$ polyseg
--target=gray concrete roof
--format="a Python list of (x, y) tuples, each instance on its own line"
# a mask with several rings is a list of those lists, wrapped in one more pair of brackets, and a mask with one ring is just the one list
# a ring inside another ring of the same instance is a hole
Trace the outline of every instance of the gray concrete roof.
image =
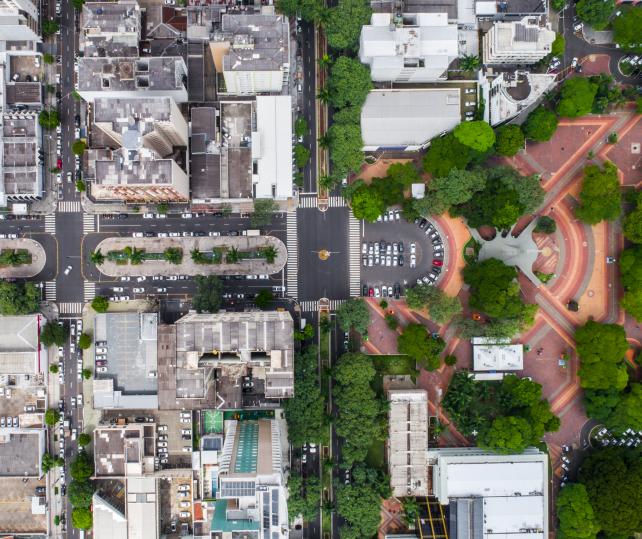
[(44, 429), (40, 430), (33, 429), (31, 432), (27, 429), (5, 428), (0, 429), (0, 446), (2, 449), (0, 452), (0, 477), (38, 477), (40, 474), (40, 437), (44, 435)]

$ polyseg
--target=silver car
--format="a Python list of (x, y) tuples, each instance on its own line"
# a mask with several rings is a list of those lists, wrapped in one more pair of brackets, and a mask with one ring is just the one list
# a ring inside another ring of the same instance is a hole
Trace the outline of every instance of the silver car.
[(369, 255), (368, 258), (368, 266), (371, 267), (373, 266), (373, 262), (374, 260), (373, 255)]
[(392, 264), (392, 258), (389, 254), (387, 257), (386, 255), (386, 266), (390, 267)]

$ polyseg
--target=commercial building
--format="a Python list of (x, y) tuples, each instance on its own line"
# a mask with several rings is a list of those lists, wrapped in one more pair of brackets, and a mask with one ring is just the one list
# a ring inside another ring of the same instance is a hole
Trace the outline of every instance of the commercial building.
[(95, 57), (123, 57), (138, 56), (138, 45), (141, 38), (141, 13), (138, 3), (134, 0), (121, 0), (117, 2), (93, 2), (84, 4), (82, 11), (82, 26), (81, 37), (84, 41), (84, 56), (88, 58)]
[(155, 435), (156, 426), (153, 422), (144, 424), (98, 425), (94, 431), (94, 461), (96, 478), (106, 477), (121, 478), (141, 477), (154, 474), (154, 463), (156, 442)]
[(365, 151), (416, 151), (428, 145), (431, 139), (442, 133), (451, 131), (461, 123), (460, 89), (455, 87), (447, 89), (387, 90), (374, 90), (369, 93), (361, 114), (361, 128)]
[(483, 37), (483, 64), (534, 64), (552, 52), (552, 47), (556, 34), (544, 15), (523, 17), (520, 21), (506, 22), (496, 22), (492, 27)]
[(6, 427), (0, 429), (0, 478), (40, 478), (43, 474), (41, 469), (42, 457), (46, 450), (46, 432), (44, 428), (30, 428)]
[(100, 97), (95, 100), (93, 128), (101, 131), (102, 145), (116, 149), (110, 154), (102, 155), (92, 154), (87, 157), (97, 159), (87, 165), (95, 171), (94, 181), (90, 185), (90, 195), (97, 200), (165, 201), (189, 199), (189, 182), (187, 168), (188, 127), (172, 97), (138, 98), (112, 98)]
[(431, 82), (446, 79), (448, 66), (458, 57), (458, 25), (448, 24), (448, 13), (416, 13), (412, 14), (392, 13), (374, 13), (371, 18), (371, 24), (362, 27), (360, 41), (359, 57), (361, 62), (370, 67), (373, 81), (390, 81), (400, 83), (416, 83)]
[(38, 337), (40, 331), (48, 321), (42, 313), (22, 316), (3, 316), (0, 326), (0, 374), (18, 376), (31, 375), (37, 375), (47, 369), (49, 364), (48, 349), (39, 342)]
[(427, 391), (419, 389), (396, 389), (388, 391), (388, 399), (390, 406), (388, 417), (389, 430), (388, 457), (390, 481), (396, 497), (415, 496), (425, 496), (429, 495), (428, 484), (426, 451), (428, 447), (428, 414)]
[(497, 1), (491, 0), (482, 0), (480, 1), (471, 2), (471, 8), (474, 9), (474, 15), (483, 21), (489, 20), (514, 21), (518, 21), (527, 16), (538, 16), (547, 14), (548, 4), (539, 0), (501, 0)]
[(515, 371), (523, 369), (523, 344), (510, 344), (510, 341), (497, 343), (491, 343), (488, 339), (476, 337), (472, 339), (473, 349), (473, 367), (474, 371)]
[(284, 15), (234, 14), (223, 14), (221, 21), (220, 30), (216, 30), (210, 36), (210, 48), (219, 79), (219, 94), (246, 96), (273, 93), (281, 93), (285, 82), (286, 88), (290, 69), (290, 43), (289, 20)]
[(27, 41), (38, 42), (42, 41), (39, 35), (39, 14), (38, 3), (30, 0), (0, 0), (0, 41), (11, 42)]
[(427, 453), (433, 492), (440, 504), (450, 506), (450, 536), (479, 538), (494, 535), (516, 539), (545, 539), (548, 535), (548, 456), (534, 447), (528, 447), (522, 455), (501, 455), (473, 447), (431, 449)]

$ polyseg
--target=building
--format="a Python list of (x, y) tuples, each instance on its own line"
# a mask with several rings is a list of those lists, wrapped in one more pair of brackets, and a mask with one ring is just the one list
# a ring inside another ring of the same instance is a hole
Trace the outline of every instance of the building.
[(460, 89), (454, 87), (450, 89), (386, 90), (373, 90), (368, 95), (361, 114), (361, 128), (365, 151), (416, 151), (428, 145), (431, 139), (438, 135), (452, 130), (461, 123), (461, 113), (460, 104), (461, 96)]
[(125, 539), (127, 536), (127, 531), (128, 525), (127, 520), (125, 503), (110, 493), (100, 489), (94, 493), (92, 498), (93, 514), (93, 531), (95, 539), (112, 539), (116, 537)]
[(472, 339), (473, 347), (473, 371), (517, 371), (523, 369), (523, 344), (510, 344), (510, 341), (502, 343), (489, 343), (488, 339), (476, 337)]
[(0, 0), (0, 41), (7, 42), (13, 42), (26, 41), (41, 42), (39, 27), (39, 14), (38, 3), (30, 0)]
[(507, 22), (496, 22), (483, 37), (483, 64), (534, 64), (551, 53), (553, 43), (557, 35), (544, 15), (525, 17), (519, 21)]
[(184, 103), (188, 101), (187, 86), (187, 66), (182, 57), (141, 57), (135, 56), (125, 57), (119, 57), (78, 58), (78, 92), (84, 100), (93, 103), (95, 99), (100, 97), (123, 98), (145, 97), (149, 98), (158, 97), (171, 97), (175, 103)]
[(41, 467), (43, 455), (46, 451), (46, 428), (30, 428), (6, 427), (0, 429), (0, 478), (39, 478), (43, 475)]
[(47, 369), (49, 364), (48, 349), (39, 342), (38, 337), (40, 331), (48, 321), (42, 313), (22, 316), (3, 316), (0, 326), (0, 374), (18, 376), (31, 375), (37, 375)]
[(450, 505), (450, 536), (480, 539), (490, 534), (517, 539), (544, 539), (548, 537), (548, 456), (534, 447), (528, 447), (522, 455), (501, 455), (473, 447), (432, 449), (428, 450), (427, 455), (434, 495), (441, 505)]
[(154, 464), (156, 441), (155, 437), (156, 425), (152, 423), (137, 424), (98, 425), (94, 431), (94, 462), (96, 478), (120, 478), (141, 477), (154, 474)]
[[(223, 14), (220, 29), (210, 35), (210, 48), (219, 79), (219, 93), (240, 96), (248, 96), (266, 93), (281, 93), (285, 84), (286, 88), (290, 70), (290, 42), (289, 19), (283, 15), (243, 14)], [(224, 81), (224, 89), (220, 84)]]
[(94, 180), (90, 185), (90, 195), (97, 200), (167, 201), (169, 200), (189, 200), (189, 179), (186, 171), (187, 163), (188, 127), (172, 97), (136, 98), (114, 98), (100, 97), (95, 100), (93, 128), (101, 132), (101, 144), (110, 148), (117, 148), (110, 154), (89, 154), (88, 158), (97, 158), (94, 162), (88, 163), (88, 168), (95, 170)]
[[(5, 111), (2, 117), (2, 152), (1, 156), (2, 178), (2, 187), (0, 195), (1, 206), (6, 206), (8, 201), (31, 201), (41, 199), (44, 191), (44, 170), (42, 136), (42, 129), (38, 122), (38, 110), (27, 110), (18, 112)], [(16, 83), (7, 86), (7, 94), (18, 94), (23, 88), (28, 94), (31, 83), (25, 83), (28, 88), (17, 87)]]
[(261, 419), (257, 421), (230, 421), (227, 429), (218, 472), (218, 491), (210, 532), (232, 537), (240, 537), (247, 533), (254, 537), (266, 537), (272, 539), (284, 539), (288, 537), (289, 529), (281, 444), (279, 426), (276, 420)]
[(97, 57), (125, 57), (138, 56), (138, 45), (141, 38), (141, 13), (138, 3), (134, 0), (121, 0), (117, 2), (93, 2), (84, 4), (82, 11), (82, 26), (81, 37), (84, 41), (84, 56), (88, 58)]
[(498, 1), (486, 0), (474, 1), (474, 15), (482, 21), (490, 20), (513, 21), (518, 21), (527, 16), (539, 16), (547, 14), (548, 4), (539, 0), (502, 0)]
[(371, 24), (362, 27), (360, 41), (359, 57), (361, 62), (370, 67), (373, 81), (390, 81), (400, 83), (417, 83), (430, 82), (447, 79), (447, 68), (458, 56), (458, 30), (456, 25), (448, 23), (448, 13), (418, 13), (412, 14), (390, 13), (374, 13), (371, 18)]
[(390, 404), (390, 409), (388, 413), (389, 436), (388, 447), (388, 460), (391, 485), (395, 497), (416, 496), (425, 496), (429, 494), (428, 488), (427, 465), (426, 451), (428, 447), (428, 414), (427, 391), (418, 389), (397, 389), (388, 391), (388, 400)]

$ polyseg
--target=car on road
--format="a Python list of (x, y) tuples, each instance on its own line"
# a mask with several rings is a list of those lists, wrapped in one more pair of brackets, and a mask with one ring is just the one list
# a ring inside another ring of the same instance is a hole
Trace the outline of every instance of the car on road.
[(578, 58), (576, 57), (574, 58), (573, 58), (572, 62), (571, 67), (574, 68), (578, 65)]
[(72, 172), (67, 172), (67, 183), (72, 183)]
[(152, 219), (154, 218), (154, 214), (150, 213), (147, 213), (143, 215), (144, 220), (145, 219)]
[(212, 237), (217, 237), (221, 235), (220, 232), (209, 232), (209, 236)]
[(141, 276), (137, 277), (137, 282), (142, 282), (147, 280), (146, 276)]
[(58, 173), (57, 175), (56, 173), (56, 181), (58, 184), (62, 184), (62, 174)]
[(71, 265), (67, 267), (65, 271), (65, 275), (69, 275), (73, 268)]
[(178, 278), (180, 280), (188, 280), (189, 278), (189, 276), (183, 275), (179, 275)]
[(57, 168), (62, 170), (62, 159), (58, 159), (57, 162)]
[(12, 234), (8, 234), (8, 238), (11, 239), (18, 239), (18, 234), (14, 234), (16, 233)]
[(176, 276), (167, 276), (167, 280), (174, 281), (178, 279), (178, 277)]
[(386, 255), (386, 266), (390, 267), (392, 264), (392, 258), (389, 254), (387, 257)]
[(238, 232), (236, 231), (228, 231), (227, 234), (227, 236), (238, 236)]
[(185, 213), (180, 216), (184, 219), (189, 219), (193, 218), (193, 214), (191, 213)]
[(128, 276), (124, 276), (120, 278), (120, 281), (124, 282), (128, 282), (132, 279)]
[(154, 237), (154, 232), (149, 231), (145, 231), (147, 232), (144, 232), (144, 236), (147, 237)]
[(107, 348), (105, 347), (97, 347), (95, 350), (96, 354), (106, 354), (107, 352)]
[(424, 228), (428, 222), (427, 219), (423, 218), (419, 225), (420, 230), (421, 229), (425, 229)]
[(158, 237), (161, 238), (166, 238), (170, 235), (168, 233), (164, 232), (160, 232), (159, 234), (158, 232)]
[(368, 295), (368, 287), (367, 285), (363, 285), (363, 297), (367, 297)]
[(134, 232), (133, 235), (133, 237), (140, 238), (144, 237), (144, 234), (141, 232)]
[(118, 214), (118, 219), (127, 219), (127, 214), (126, 214), (120, 213), (122, 214)]
[(368, 245), (367, 242), (363, 242), (362, 245), (362, 254), (367, 254), (368, 249)]
[(168, 442), (160, 441), (157, 444), (158, 447), (168, 447)]
[(184, 231), (182, 234), (183, 237), (193, 237), (194, 235), (194, 233), (190, 231)]
[(152, 279), (154, 281), (163, 280), (163, 276), (159, 275), (155, 276), (153, 276)]
[(374, 297), (378, 298), (379, 296), (380, 298), (380, 290), (378, 286), (375, 286), (374, 289)]
[(435, 260), (433, 260), (433, 265), (436, 266), (441, 266), (443, 265), (443, 261)]
[(101, 366), (100, 367), (96, 367), (96, 372), (107, 372), (107, 367)]
[(144, 293), (144, 288), (134, 288), (133, 291), (135, 293)]
[(119, 299), (121, 301), (128, 301), (130, 300), (130, 296), (126, 295), (127, 296), (120, 296)]
[(416, 255), (412, 254), (410, 256), (410, 267), (412, 268), (416, 267)]
[(169, 235), (171, 237), (180, 237), (181, 235), (181, 233), (177, 232), (170, 232)]
[(178, 491), (181, 492), (189, 492), (190, 490), (190, 486), (188, 485), (181, 485), (178, 487)]
[(573, 27), (574, 32), (578, 32), (582, 30), (583, 26), (583, 23), (581, 22), (577, 22)]
[(465, 102), (465, 107), (474, 107), (476, 104), (476, 102), (472, 101), (474, 102)]

